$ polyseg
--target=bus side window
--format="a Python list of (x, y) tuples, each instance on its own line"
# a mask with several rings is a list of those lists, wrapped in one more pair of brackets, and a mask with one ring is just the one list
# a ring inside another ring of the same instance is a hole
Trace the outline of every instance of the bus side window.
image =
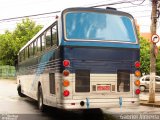
[(46, 47), (45, 35), (43, 33), (42, 38), (42, 51), (44, 51)]
[(33, 44), (32, 42), (29, 46), (29, 57), (33, 57)]
[(23, 49), (20, 53), (19, 58), (19, 62), (21, 62), (25, 60), (25, 51)]
[(33, 55), (35, 56), (37, 52), (37, 38), (33, 43)]
[(21, 56), (22, 60), (20, 61), (24, 61), (25, 59), (25, 50), (23, 50)]
[(45, 36), (44, 34), (46, 43), (46, 48), (50, 48), (51, 46), (51, 29), (49, 29), (45, 32)]
[(28, 59), (29, 55), (28, 54), (28, 47), (26, 47), (25, 50), (25, 59)]
[(52, 45), (56, 45), (57, 43), (57, 25), (55, 24), (52, 28)]
[(38, 37), (37, 42), (37, 53), (38, 55), (41, 51), (41, 39), (42, 38)]

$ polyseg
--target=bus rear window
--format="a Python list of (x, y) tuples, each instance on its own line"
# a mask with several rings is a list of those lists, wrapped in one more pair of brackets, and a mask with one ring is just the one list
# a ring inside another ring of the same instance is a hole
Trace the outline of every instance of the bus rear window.
[(135, 32), (131, 18), (124, 16), (119, 15), (94, 12), (82, 12), (78, 11), (80, 12), (72, 12), (66, 13), (65, 18), (65, 25), (66, 29), (65, 33), (67, 41), (68, 40), (84, 40), (82, 41), (89, 40), (99, 40), (108, 41), (127, 42), (136, 43), (136, 37)]

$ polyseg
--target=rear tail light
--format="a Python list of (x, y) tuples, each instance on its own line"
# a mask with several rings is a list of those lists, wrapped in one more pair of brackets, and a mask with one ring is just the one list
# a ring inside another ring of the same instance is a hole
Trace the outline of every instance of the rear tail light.
[(64, 88), (65, 87), (69, 86), (70, 82), (68, 80), (64, 80), (63, 83)]
[(134, 82), (136, 86), (140, 86), (140, 80), (137, 80)]
[(63, 62), (63, 66), (66, 67), (70, 66), (70, 61), (68, 60), (64, 60)]
[(140, 62), (138, 61), (135, 62), (135, 67), (138, 68), (140, 68)]
[(136, 89), (135, 94), (138, 94), (136, 95), (140, 94), (140, 89)]
[(141, 72), (138, 70), (135, 71), (135, 76), (138, 77), (142, 76), (141, 75)]
[(64, 97), (65, 97), (69, 96), (70, 92), (67, 90), (66, 89), (63, 93)]
[(69, 75), (69, 71), (68, 70), (64, 70), (63, 73), (64, 76), (68, 76)]

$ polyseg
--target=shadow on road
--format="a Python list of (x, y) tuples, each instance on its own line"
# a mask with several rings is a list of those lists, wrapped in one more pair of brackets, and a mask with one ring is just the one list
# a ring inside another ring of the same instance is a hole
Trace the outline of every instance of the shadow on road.
[[(73, 111), (66, 110), (50, 107), (46, 107), (45, 112), (42, 113), (38, 111), (37, 103), (37, 101), (33, 100), (30, 98), (26, 98), (23, 100), (29, 104), (27, 105), (31, 105), (34, 110), (39, 112), (38, 113), (38, 114), (28, 116), (29, 119), (32, 120), (32, 119), (35, 120), (116, 120), (110, 115), (102, 113), (104, 112), (100, 109), (93, 109), (77, 110), (71, 110)], [(23, 115), (22, 117), (24, 118)]]
[(95, 109), (81, 110), (77, 110), (69, 111), (61, 109), (54, 108), (48, 107), (47, 106), (46, 112), (43, 113), (53, 118), (56, 120), (104, 120), (104, 116), (102, 111), (99, 109)]

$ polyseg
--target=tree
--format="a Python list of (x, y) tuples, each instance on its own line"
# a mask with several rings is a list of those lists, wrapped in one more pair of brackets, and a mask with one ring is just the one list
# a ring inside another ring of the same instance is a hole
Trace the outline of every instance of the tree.
[(24, 19), (23, 18), (22, 23), (18, 23), (16, 28), (14, 32), (13, 33), (13, 38), (16, 43), (15, 42), (16, 47), (15, 45), (16, 49), (15, 47), (16, 52), (20, 50), (19, 49), (27, 43), (38, 31), (39, 33), (39, 31), (42, 27), (41, 25), (37, 25), (36, 27), (36, 23), (33, 21), (27, 18), (28, 19)]
[(13, 60), (11, 60), (13, 56), (12, 55), (14, 51), (12, 49), (12, 42), (14, 41), (11, 40), (12, 36), (12, 33), (8, 31), (6, 31), (5, 34), (1, 35), (0, 36), (0, 41), (1, 45), (0, 50), (0, 57), (2, 66), (4, 64), (8, 64)]
[(0, 50), (0, 62), (1, 60), (0, 64), (9, 65), (14, 65), (14, 62), (17, 56), (18, 52), (22, 46), (26, 44), (42, 27), (41, 25), (36, 25), (36, 23), (28, 18), (27, 19), (23, 19), (22, 22), (17, 24), (16, 29), (12, 32), (6, 31), (5, 34), (1, 34), (0, 37), (0, 45), (1, 43)]
[[(139, 35), (138, 38), (139, 36), (140, 44), (140, 56), (141, 68), (141, 72), (147, 74), (151, 73), (150, 72), (150, 42), (146, 39), (142, 37)], [(156, 74), (159, 75), (160, 75), (160, 54), (158, 54), (156, 61)], [(159, 50), (160, 52), (160, 47), (158, 48)]]
[(150, 64), (150, 44), (148, 40), (144, 38), (139, 35), (138, 35), (140, 43), (140, 56), (141, 68), (141, 72), (147, 74), (149, 74), (150, 70), (150, 66), (149, 68)]

